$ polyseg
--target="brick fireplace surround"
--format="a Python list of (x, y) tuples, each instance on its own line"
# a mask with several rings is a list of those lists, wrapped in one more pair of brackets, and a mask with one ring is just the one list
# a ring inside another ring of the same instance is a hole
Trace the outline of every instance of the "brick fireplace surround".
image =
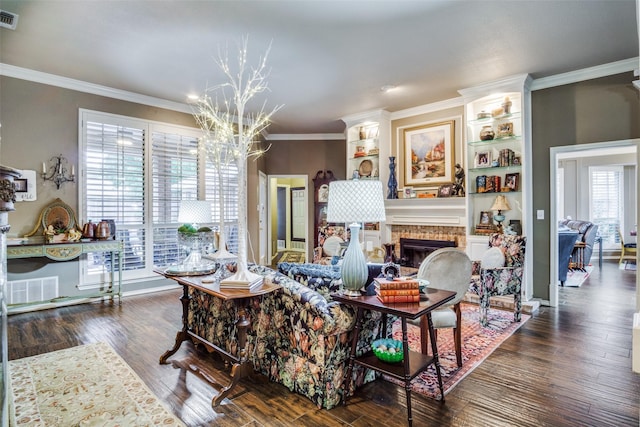
[(391, 239), (390, 243), (394, 244), (394, 252), (396, 257), (400, 257), (400, 239), (403, 238), (429, 240), (443, 240), (456, 242), (456, 247), (464, 251), (466, 247), (466, 236), (464, 227), (448, 226), (414, 225), (391, 225)]

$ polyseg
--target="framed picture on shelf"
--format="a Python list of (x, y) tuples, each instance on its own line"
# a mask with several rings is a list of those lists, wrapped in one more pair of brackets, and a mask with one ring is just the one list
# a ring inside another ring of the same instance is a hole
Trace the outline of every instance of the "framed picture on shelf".
[(490, 211), (481, 211), (480, 213), (479, 224), (485, 226), (493, 226), (493, 213)]
[(510, 173), (505, 175), (505, 187), (509, 187), (509, 191), (518, 191), (519, 187), (520, 175), (520, 173)]
[(414, 187), (404, 187), (403, 192), (403, 197), (406, 199), (408, 199), (416, 196), (413, 195), (415, 194), (413, 188)]
[(405, 185), (426, 186), (449, 183), (453, 181), (454, 149), (455, 144), (454, 135), (454, 120), (428, 124), (404, 129), (403, 133), (404, 149), (403, 175)]
[(445, 185), (441, 185), (438, 189), (437, 197), (451, 197), (453, 188), (453, 184), (443, 184)]
[(476, 152), (474, 160), (474, 167), (476, 168), (480, 168), (491, 167), (492, 158), (492, 154), (491, 151), (479, 151), (481, 152)]
[(506, 137), (513, 136), (513, 122), (505, 122), (507, 123), (502, 123), (497, 125), (497, 129), (496, 136), (498, 138), (502, 138)]

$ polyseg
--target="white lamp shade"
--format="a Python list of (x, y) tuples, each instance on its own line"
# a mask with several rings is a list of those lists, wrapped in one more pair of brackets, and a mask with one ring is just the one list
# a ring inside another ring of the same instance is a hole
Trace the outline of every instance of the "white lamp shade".
[(203, 224), (212, 222), (211, 205), (209, 201), (193, 200), (184, 200), (180, 202), (178, 222), (183, 223), (194, 223)]
[(329, 189), (327, 213), (327, 221), (335, 223), (370, 222), (376, 222), (385, 221), (384, 195), (381, 182), (377, 180), (346, 180), (344, 181), (334, 181), (329, 184)]

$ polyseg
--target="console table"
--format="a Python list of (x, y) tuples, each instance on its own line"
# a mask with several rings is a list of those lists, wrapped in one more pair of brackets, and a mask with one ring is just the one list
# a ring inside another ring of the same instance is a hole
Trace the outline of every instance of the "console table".
[[(160, 365), (167, 363), (167, 359), (177, 352), (183, 341), (191, 340), (195, 343), (202, 343), (210, 352), (215, 351), (222, 356), (224, 360), (232, 362), (231, 377), (230, 383), (221, 390), (212, 400), (212, 407), (218, 406), (221, 402), (231, 391), (241, 378), (246, 376), (254, 371), (249, 361), (247, 351), (247, 330), (250, 325), (250, 320), (246, 313), (246, 306), (251, 298), (269, 293), (279, 289), (281, 285), (270, 283), (264, 283), (255, 290), (233, 289), (220, 289), (220, 281), (225, 277), (220, 267), (215, 273), (209, 275), (195, 276), (177, 276), (169, 274), (166, 270), (155, 269), (154, 272), (176, 281), (183, 287), (183, 294), (180, 299), (182, 304), (182, 329), (177, 333), (174, 346), (159, 358)], [(236, 324), (237, 330), (238, 352), (236, 356), (202, 337), (189, 328), (188, 320), (189, 316), (190, 288), (195, 289), (224, 300), (231, 300), (235, 303), (237, 310), (237, 319)]]
[[(116, 240), (97, 240), (81, 242), (44, 243), (44, 238), (29, 238), (14, 242), (9, 242), (7, 246), (7, 259), (20, 259), (44, 257), (56, 261), (68, 261), (77, 258), (82, 254), (100, 252), (111, 252), (110, 263), (110, 279), (107, 290), (98, 293), (68, 297), (64, 297), (71, 299), (101, 297), (109, 296), (112, 300), (116, 294), (121, 302), (123, 246), (122, 241)], [(55, 300), (23, 304), (13, 304), (8, 307), (12, 308), (48, 302), (55, 302)]]

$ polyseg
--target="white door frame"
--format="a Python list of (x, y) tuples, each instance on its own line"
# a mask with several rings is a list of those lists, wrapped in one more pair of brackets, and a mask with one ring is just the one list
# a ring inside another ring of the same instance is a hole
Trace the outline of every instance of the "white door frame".
[[(640, 139), (623, 140), (584, 144), (553, 147), (550, 148), (550, 210), (549, 214), (550, 228), (550, 258), (549, 297), (550, 295), (549, 305), (553, 307), (558, 307), (558, 243), (557, 234), (558, 232), (556, 196), (557, 198), (557, 181), (558, 158), (560, 154), (567, 153), (578, 152), (586, 150), (592, 150), (632, 146), (636, 148), (636, 217), (640, 206), (640, 200), (637, 196), (640, 179), (640, 173), (638, 173), (638, 166), (640, 163)], [(640, 310), (640, 288), (638, 275), (636, 275), (636, 310)]]
[(271, 224), (272, 224), (272, 216), (271, 195), (277, 186), (272, 184), (272, 179), (303, 179), (304, 183), (306, 203), (305, 239), (305, 253), (308, 260), (309, 258), (309, 211), (309, 182), (308, 175), (296, 174), (290, 174), (288, 175), (282, 174), (267, 175), (267, 183), (268, 187), (267, 196), (267, 239), (268, 257), (267, 259), (269, 263), (274, 255), (271, 244), (272, 240), (273, 232)]

